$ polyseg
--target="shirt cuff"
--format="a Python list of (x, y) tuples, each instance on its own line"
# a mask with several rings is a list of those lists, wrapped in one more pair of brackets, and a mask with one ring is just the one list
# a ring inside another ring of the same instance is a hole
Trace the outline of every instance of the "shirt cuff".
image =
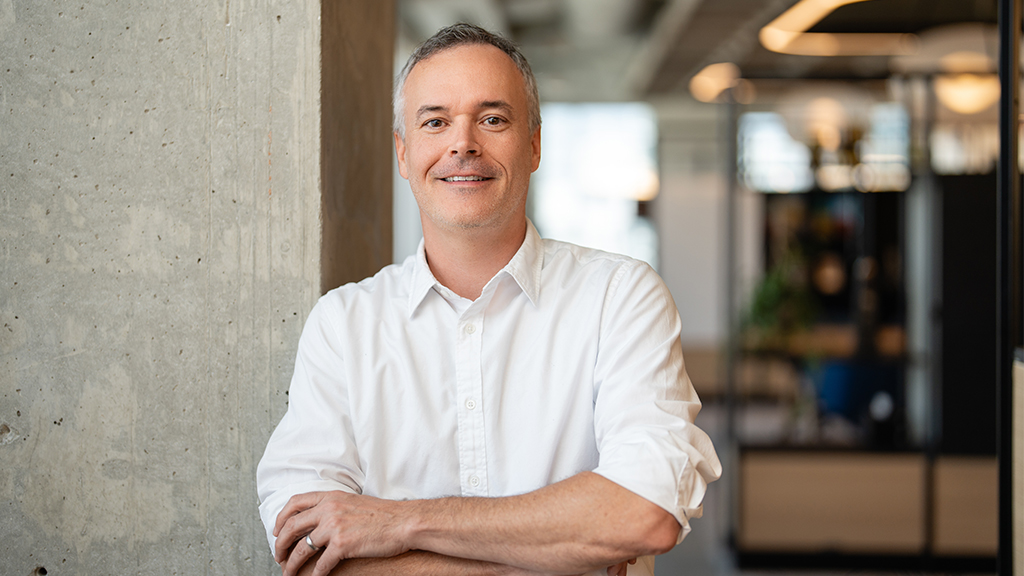
[(679, 461), (670, 463), (662, 456), (642, 457), (649, 450), (642, 446), (632, 445), (615, 451), (622, 455), (620, 459), (613, 453), (602, 454), (600, 465), (594, 472), (659, 506), (671, 514), (681, 525), (676, 544), (680, 543), (691, 530), (689, 519), (702, 517), (702, 502), (707, 489), (707, 481), (695, 468), (687, 456), (682, 456)]
[(317, 480), (292, 485), (277, 491), (267, 497), (259, 506), (259, 513), (263, 522), (271, 551), (275, 549), (276, 538), (273, 534), (278, 516), (291, 498), (296, 495), (322, 491), (342, 491), (354, 494), (358, 493), (348, 486), (340, 483), (327, 480)]

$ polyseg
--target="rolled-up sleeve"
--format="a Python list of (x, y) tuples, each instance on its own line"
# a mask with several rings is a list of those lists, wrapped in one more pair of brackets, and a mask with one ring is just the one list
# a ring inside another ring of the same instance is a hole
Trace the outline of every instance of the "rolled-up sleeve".
[(332, 315), (338, 313), (327, 295), (321, 299), (310, 314), (300, 338), (293, 376), (290, 385), (288, 410), (272, 435), (257, 469), (257, 488), (260, 501), (259, 511), (272, 550), (276, 539), (272, 533), (278, 515), (292, 496), (309, 492), (339, 490), (355, 493), (361, 493), (364, 478), (360, 466), (350, 417), (343, 359), (339, 353), (338, 336), (331, 322)]
[(721, 476), (721, 465), (708, 435), (693, 424), (701, 404), (686, 373), (680, 343), (680, 319), (671, 295), (657, 274), (644, 263), (635, 262), (620, 269), (609, 288), (602, 313), (599, 352), (595, 370), (595, 429), (600, 458), (595, 472), (658, 505), (673, 515), (681, 525), (679, 541), (690, 531), (689, 519), (701, 516), (703, 499), (708, 484)]

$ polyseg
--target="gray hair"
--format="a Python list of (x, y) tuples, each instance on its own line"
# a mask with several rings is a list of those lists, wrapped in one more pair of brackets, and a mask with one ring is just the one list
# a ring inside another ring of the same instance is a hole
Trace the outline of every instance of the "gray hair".
[(422, 44), (412, 53), (407, 62), (395, 80), (393, 98), (393, 130), (403, 138), (405, 134), (404, 117), (404, 86), (407, 78), (411, 71), (418, 63), (446, 50), (465, 45), (491, 45), (501, 50), (509, 56), (521, 74), (525, 83), (530, 129), (531, 133), (541, 126), (539, 95), (536, 80), (526, 59), (515, 44), (500, 35), (492, 33), (478, 26), (465, 23), (459, 23), (441, 29), (437, 33)]

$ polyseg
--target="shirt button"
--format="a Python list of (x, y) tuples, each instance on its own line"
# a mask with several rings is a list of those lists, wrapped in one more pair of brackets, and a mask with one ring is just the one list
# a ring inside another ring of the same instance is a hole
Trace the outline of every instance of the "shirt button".
[(471, 410), (475, 409), (476, 405), (476, 402), (472, 399), (467, 399), (466, 404), (465, 404), (467, 409)]
[(471, 486), (475, 487), (479, 486), (480, 482), (480, 480), (477, 476), (473, 475), (474, 476), (470, 476), (469, 481), (471, 485)]
[(470, 323), (466, 325), (464, 329), (467, 334), (473, 334), (476, 330), (476, 328), (474, 324)]

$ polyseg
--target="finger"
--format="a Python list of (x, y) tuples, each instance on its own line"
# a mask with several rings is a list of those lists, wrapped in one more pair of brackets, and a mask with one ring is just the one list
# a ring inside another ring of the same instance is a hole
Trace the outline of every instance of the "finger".
[[(283, 572), (283, 576), (294, 576), (310, 558), (314, 556), (322, 550), (322, 548), (312, 549), (302, 538), (297, 542), (287, 558), (287, 562), (282, 565)], [(315, 536), (311, 534), (309, 534), (315, 545), (317, 541)]]
[(324, 549), (322, 554), (316, 563), (312, 576), (327, 576), (344, 558), (342, 553), (338, 547), (334, 546), (329, 546)]
[(276, 539), (274, 547), (274, 553), (275, 561), (282, 565), (294, 552), (293, 548), (297, 543), (297, 534), (286, 527)]
[(637, 560), (637, 558), (633, 558), (629, 560), (628, 559), (628, 564), (632, 565), (636, 564)]
[(297, 576), (311, 576), (315, 568), (315, 564), (319, 557), (322, 552), (318, 551), (308, 558), (306, 561), (299, 569)]
[[(283, 527), (275, 543), (275, 558), (280, 564), (290, 555), (289, 551), (294, 545), (295, 549), (310, 548), (301, 540), (319, 525), (319, 514), (311, 513), (301, 513), (291, 518)], [(314, 536), (314, 544), (320, 545)]]
[(311, 508), (317, 504), (321, 498), (321, 493), (317, 492), (310, 492), (312, 493), (299, 494), (291, 497), (277, 517), (273, 534), (277, 536), (288, 519), (302, 511)]
[(274, 548), (273, 552), (274, 556), (274, 561), (283, 567), (285, 563), (290, 555), (290, 547), (284, 547), (284, 540), (281, 538), (277, 538), (274, 544)]

